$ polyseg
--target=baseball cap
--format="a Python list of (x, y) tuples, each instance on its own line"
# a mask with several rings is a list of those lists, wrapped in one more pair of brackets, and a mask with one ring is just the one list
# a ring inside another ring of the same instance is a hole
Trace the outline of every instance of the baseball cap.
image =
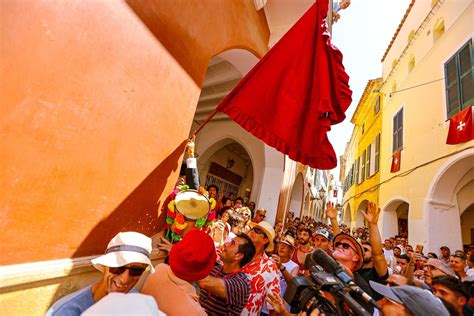
[(327, 230), (323, 229), (318, 229), (315, 234), (316, 235), (320, 235), (324, 237), (328, 240), (330, 240), (330, 234)]
[(451, 270), (452, 269), (443, 263), (438, 259), (430, 258), (425, 265), (428, 266), (432, 266), (439, 270), (447, 275), (454, 276), (455, 276), (455, 273)]
[(430, 291), (412, 286), (407, 285), (392, 287), (386, 286), (373, 281), (369, 281), (371, 287), (379, 294), (392, 300), (404, 305), (414, 316), (423, 316), (427, 315), (446, 316), (450, 315), (448, 311), (443, 304), (441, 300), (434, 296)]

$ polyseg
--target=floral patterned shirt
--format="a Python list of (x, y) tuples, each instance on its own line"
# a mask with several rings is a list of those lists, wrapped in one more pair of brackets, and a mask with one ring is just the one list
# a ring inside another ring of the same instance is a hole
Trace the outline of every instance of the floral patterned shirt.
[(250, 281), (250, 295), (247, 303), (241, 314), (242, 315), (256, 315), (260, 314), (268, 292), (272, 292), (280, 296), (280, 285), (278, 273), (279, 271), (277, 266), (265, 253), (259, 259), (251, 262), (243, 267), (243, 272), (246, 274)]

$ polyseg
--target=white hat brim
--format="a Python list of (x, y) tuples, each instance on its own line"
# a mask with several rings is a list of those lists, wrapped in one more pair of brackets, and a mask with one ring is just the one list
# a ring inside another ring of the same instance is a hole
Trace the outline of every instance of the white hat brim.
[(141, 263), (149, 265), (152, 273), (154, 270), (151, 261), (148, 257), (143, 254), (137, 252), (131, 251), (118, 251), (114, 252), (111, 252), (91, 260), (91, 262), (96, 269), (103, 272), (104, 270), (104, 266), (111, 267), (121, 267), (133, 263)]

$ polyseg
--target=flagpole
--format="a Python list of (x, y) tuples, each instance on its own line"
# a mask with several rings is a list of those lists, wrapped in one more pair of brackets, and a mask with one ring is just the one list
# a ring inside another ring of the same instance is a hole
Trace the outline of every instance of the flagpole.
[(216, 114), (218, 111), (216, 106), (216, 109), (208, 116), (204, 122), (200, 124), (200, 125), (191, 135), (189, 139), (193, 139), (202, 129)]
[(328, 30), (330, 34), (330, 38), (332, 39), (332, 34), (333, 10), (333, 0), (327, 0), (329, 1), (328, 10), (327, 22), (328, 26)]

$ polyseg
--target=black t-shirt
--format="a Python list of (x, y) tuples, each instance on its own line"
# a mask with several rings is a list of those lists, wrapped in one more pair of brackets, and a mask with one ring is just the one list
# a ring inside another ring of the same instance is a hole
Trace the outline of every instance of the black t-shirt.
[[(354, 282), (364, 291), (370, 296), (374, 298), (373, 294), (374, 294), (367, 281), (360, 275), (361, 270), (357, 270), (359, 271), (353, 273), (354, 277)], [(361, 297), (361, 296), (353, 292), (351, 292), (351, 296), (365, 309), (371, 314), (373, 314), (374, 309), (373, 308), (370, 304), (364, 301)]]
[[(389, 276), (388, 269), (384, 276), (380, 277), (377, 272), (374, 266), (371, 268), (367, 268), (358, 270), (357, 273), (365, 280), (368, 285), (369, 281), (373, 281), (379, 283), (384, 284), (387, 279)], [(373, 291), (372, 291), (372, 298), (377, 301), (378, 300), (384, 297)]]

